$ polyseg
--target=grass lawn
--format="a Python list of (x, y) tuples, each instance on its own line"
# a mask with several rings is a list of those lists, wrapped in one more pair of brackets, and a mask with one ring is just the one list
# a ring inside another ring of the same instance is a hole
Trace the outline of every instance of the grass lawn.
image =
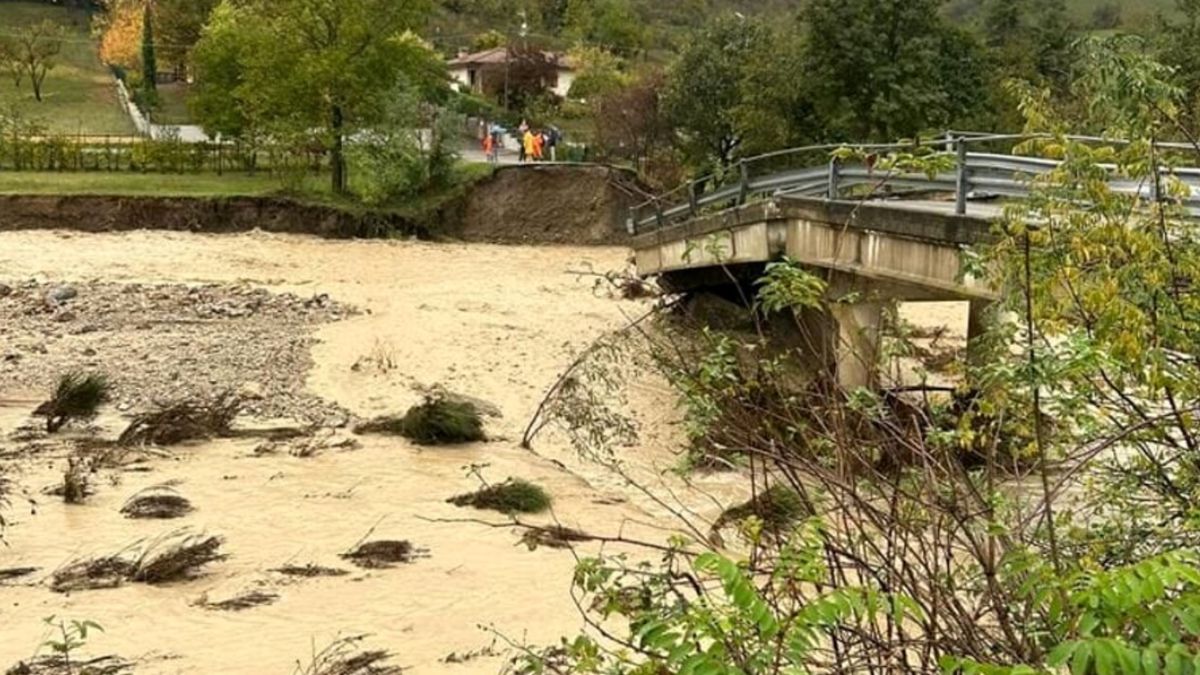
[[(0, 194), (61, 195), (168, 196), (199, 197), (285, 195), (280, 179), (263, 172), (252, 175), (243, 172), (183, 174), (120, 172), (32, 172), (0, 171)], [(463, 163), (458, 166), (453, 186), (445, 190), (423, 195), (403, 203), (389, 204), (387, 208), (403, 213), (415, 215), (435, 209), (469, 185), (491, 175), (492, 169), (488, 164)], [(328, 174), (307, 176), (299, 193), (290, 194), (300, 200), (351, 207), (360, 206), (352, 197), (335, 197), (331, 192)]]
[[(242, 173), (206, 174), (146, 174), (131, 172), (22, 172), (2, 171), (0, 175), (0, 194), (42, 194), (69, 195), (73, 194), (159, 196), (234, 196), (238, 195), (259, 196), (280, 192), (282, 188), (280, 181), (264, 172), (253, 175)], [(311, 187), (314, 192), (321, 191), (316, 182), (317, 176)]]
[(95, 43), (90, 34), (90, 19), (88, 13), (82, 10), (44, 4), (0, 1), (0, 33), (18, 33), (25, 26), (48, 18), (63, 26), (66, 34), (56, 67), (50, 71), (45, 82), (42, 102), (37, 102), (27, 81), (17, 90), (10, 79), (0, 79), (0, 108), (15, 103), (22, 112), (38, 120), (56, 133), (113, 134), (125, 135), (134, 133), (134, 127), (119, 104), (114, 79), (110, 72), (100, 61)]
[(193, 124), (187, 106), (187, 98), (189, 87), (186, 83), (178, 82), (169, 84), (160, 84), (157, 88), (159, 99), (159, 105), (152, 115), (153, 122), (160, 124), (182, 125)]

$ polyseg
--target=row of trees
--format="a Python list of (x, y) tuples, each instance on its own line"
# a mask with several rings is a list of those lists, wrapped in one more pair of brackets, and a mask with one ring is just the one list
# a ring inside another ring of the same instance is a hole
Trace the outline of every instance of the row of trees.
[[(652, 118), (673, 131), (670, 141), (679, 150), (679, 159), (694, 170), (725, 167), (743, 156), (794, 145), (841, 140), (894, 140), (948, 127), (1005, 129), (1018, 124), (1016, 105), (1004, 92), (1003, 81), (1014, 77), (1052, 85), (1068, 76), (1074, 38), (1061, 1), (993, 0), (988, 6), (983, 32), (973, 32), (951, 23), (942, 15), (940, 0), (813, 0), (787, 22), (727, 15), (711, 21), (697, 32), (663, 75), (646, 68), (631, 79), (665, 83)], [(601, 139), (616, 139), (609, 152), (622, 156), (646, 146), (645, 137), (661, 137), (662, 131), (640, 124), (641, 138), (624, 137), (609, 130), (611, 103), (601, 102), (597, 118)], [(629, 92), (609, 92), (619, 100)]]
[[(646, 162), (646, 150), (666, 143), (675, 153), (675, 160), (694, 173), (727, 167), (741, 157), (789, 146), (838, 141), (891, 141), (949, 128), (1017, 131), (1023, 124), (1018, 102), (1006, 84), (1014, 80), (1034, 82), (1059, 99), (1070, 98), (1083, 30), (1071, 22), (1063, 0), (984, 0), (972, 28), (948, 19), (939, 0), (811, 0), (786, 20), (723, 15), (697, 30), (665, 70), (612, 54), (609, 62), (585, 55), (580, 81), (602, 83), (587, 94), (597, 100), (594, 109), (601, 149), (610, 157)], [(1200, 1), (1180, 0), (1172, 19), (1160, 18), (1156, 32), (1143, 38), (1146, 49), (1175, 71), (1171, 78), (1185, 90), (1187, 128), (1196, 131), (1200, 89)], [(631, 125), (626, 102), (662, 83), (656, 106), (637, 104), (644, 118)], [(670, 161), (670, 153), (657, 152), (658, 161)], [(676, 174), (660, 167), (651, 173)]]

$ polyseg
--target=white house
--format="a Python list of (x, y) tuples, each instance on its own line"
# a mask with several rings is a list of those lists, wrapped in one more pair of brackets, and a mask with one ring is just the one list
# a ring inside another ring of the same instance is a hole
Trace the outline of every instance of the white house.
[[(496, 82), (491, 78), (504, 78), (505, 70), (511, 56), (509, 50), (505, 46), (472, 53), (462, 52), (447, 63), (449, 72), (460, 91), (484, 92), (484, 81), (495, 82), (495, 86), (501, 86), (500, 82)], [(547, 61), (555, 66), (555, 80), (545, 83), (546, 87), (560, 97), (566, 98), (575, 79), (575, 70), (571, 66), (566, 55), (556, 52), (544, 51)]]

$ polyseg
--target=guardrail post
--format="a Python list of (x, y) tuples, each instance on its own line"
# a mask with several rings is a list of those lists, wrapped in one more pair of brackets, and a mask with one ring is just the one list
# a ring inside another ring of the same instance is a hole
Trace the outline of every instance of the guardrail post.
[(657, 228), (661, 230), (664, 226), (664, 216), (661, 201), (656, 197), (654, 200), (655, 215)]
[(839, 184), (840, 174), (840, 161), (835, 157), (830, 160), (828, 167), (827, 199), (832, 200), (838, 199), (840, 192)]
[(741, 205), (745, 204), (749, 195), (749, 169), (744, 159), (739, 162), (740, 182), (740, 189), (738, 199), (738, 204)]
[(631, 236), (635, 236), (637, 233), (637, 229), (636, 225), (638, 212), (637, 207), (631, 207), (627, 210), (626, 223), (626, 231)]
[(698, 209), (697, 182), (693, 181), (689, 183), (688, 190), (689, 208), (691, 216), (696, 216)]
[(967, 198), (970, 190), (969, 173), (967, 162), (967, 143), (962, 139), (956, 140), (957, 164), (956, 199), (955, 213), (958, 215), (966, 215), (967, 211)]

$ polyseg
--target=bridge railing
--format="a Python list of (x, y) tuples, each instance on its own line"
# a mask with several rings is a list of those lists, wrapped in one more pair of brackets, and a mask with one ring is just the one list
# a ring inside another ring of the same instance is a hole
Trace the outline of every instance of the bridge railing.
[[(887, 187), (954, 195), (956, 214), (965, 215), (972, 198), (1017, 197), (1028, 195), (1030, 180), (1060, 166), (1058, 160), (974, 150), (1051, 137), (1044, 135), (993, 134), (951, 131), (944, 138), (897, 144), (825, 144), (782, 150), (742, 160), (722, 175), (707, 175), (632, 207), (626, 225), (631, 234), (643, 233), (755, 201), (780, 196), (798, 196), (834, 199), (867, 188)], [(844, 163), (833, 157), (833, 150), (847, 148), (870, 154), (916, 147), (935, 150), (932, 154), (952, 158), (953, 170), (930, 177), (926, 174), (885, 172), (861, 163)], [(1163, 175), (1171, 174), (1190, 187), (1190, 195), (1182, 201), (1191, 214), (1200, 218), (1200, 168), (1162, 168)], [(1144, 183), (1115, 177), (1109, 184), (1118, 192), (1157, 199), (1153, 182)], [(1196, 147), (1181, 143), (1160, 143), (1156, 146), (1166, 151), (1200, 153)], [(1127, 141), (1084, 136), (1070, 136), (1071, 141), (1120, 144)], [(1111, 173), (1116, 173), (1116, 166), (1107, 166)]]

